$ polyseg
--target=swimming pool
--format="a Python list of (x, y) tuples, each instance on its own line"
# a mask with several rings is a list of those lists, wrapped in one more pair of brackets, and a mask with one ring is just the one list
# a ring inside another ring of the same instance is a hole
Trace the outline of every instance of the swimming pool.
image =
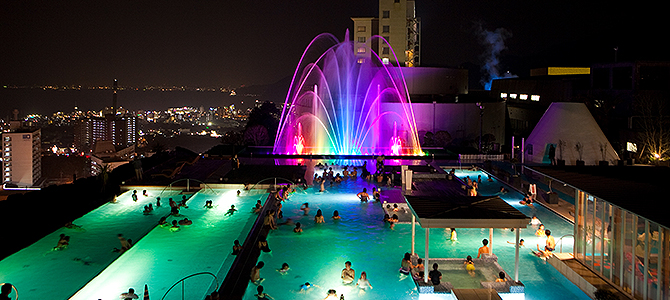
[[(147, 189), (148, 196), (141, 196), (142, 192), (138, 190), (139, 197), (137, 203), (131, 200), (132, 190), (117, 196), (117, 203), (107, 203), (72, 222), (82, 227), (77, 229), (60, 228), (29, 246), (7, 257), (0, 262), (0, 282), (9, 282), (17, 286), (20, 299), (67, 299), (120, 255), (111, 251), (115, 247), (121, 247), (116, 234), (122, 233), (125, 237), (135, 241), (143, 236), (156, 225), (159, 216), (155, 214), (145, 216), (142, 212), (144, 205), (155, 204), (155, 198), (163, 189)], [(68, 249), (58, 251), (51, 251), (58, 241), (61, 233), (72, 237)], [(167, 198), (179, 192), (165, 189), (161, 197)], [(168, 212), (169, 208), (156, 208), (156, 212), (161, 211)]]
[[(348, 180), (332, 187), (326, 186), (326, 192), (320, 194), (318, 186), (294, 193), (284, 205), (284, 217), (301, 222), (305, 231), (299, 235), (292, 232), (293, 226), (282, 226), (268, 235), (268, 243), (273, 252), (260, 254), (259, 260), (264, 262), (265, 266), (261, 271), (265, 292), (277, 299), (312, 299), (325, 297), (330, 288), (350, 299), (419, 299), (419, 294), (411, 279), (399, 276), (398, 269), (404, 253), (411, 251), (411, 224), (398, 224), (393, 231), (382, 222), (383, 211), (379, 204), (372, 203), (362, 204), (355, 195), (365, 187), (371, 190), (373, 185), (360, 179)], [(532, 254), (530, 248), (538, 244), (544, 245), (544, 240), (534, 235), (535, 229), (530, 227), (521, 231), (521, 236), (526, 242), (526, 248), (521, 250), (519, 279), (526, 285), (526, 299), (590, 299), (550, 265)], [(431, 229), (430, 257), (463, 258), (470, 254), (475, 256), (483, 238), (488, 238), (488, 228), (476, 229), (458, 229), (458, 242), (449, 241), (450, 231), (441, 229)], [(529, 216), (536, 215), (557, 237), (572, 233), (572, 225), (542, 207), (528, 208), (517, 203), (523, 196), (513, 191), (501, 197)], [(514, 242), (514, 233), (506, 230), (494, 230), (493, 251), (499, 258), (498, 262), (508, 273), (514, 271), (514, 246), (506, 242)], [(358, 279), (361, 271), (366, 271), (373, 289), (365, 291), (341, 284), (340, 277), (345, 261), (350, 261)], [(494, 194), (502, 184), (495, 180), (480, 187), (481, 194)], [(417, 254), (422, 254), (425, 238), (422, 230), (417, 230), (416, 239)], [(314, 215), (317, 209), (322, 210), (326, 220), (326, 224), (314, 224)], [(255, 299), (256, 285), (249, 284), (244, 299)], [(299, 206), (306, 202), (310, 204), (311, 210), (308, 216), (303, 216)], [(291, 268), (287, 275), (283, 275), (276, 271), (285, 261)], [(304, 293), (299, 292), (299, 287), (307, 281), (316, 286)], [(343, 219), (333, 221), (331, 217), (334, 210), (338, 210)], [(459, 172), (459, 176), (474, 176), (485, 173)], [(422, 299), (435, 297), (421, 295)], [(563, 251), (570, 251), (566, 244)], [(452, 296), (443, 295), (442, 300)]]
[[(195, 273), (208, 272), (216, 275), (218, 282), (210, 276), (193, 277), (184, 282), (184, 293), (190, 299), (204, 299), (205, 294), (212, 292), (225, 277), (234, 259), (231, 251), (234, 239), (244, 240), (256, 217), (251, 210), (258, 197), (254, 195), (237, 197), (235, 189), (210, 191), (201, 191), (192, 196), (188, 203), (189, 208), (182, 208), (180, 214), (193, 221), (193, 225), (183, 226), (177, 231), (173, 231), (168, 228), (156, 227), (79, 291), (71, 299), (118, 299), (119, 294), (133, 286), (138, 293), (142, 293), (147, 283), (151, 299), (161, 299), (171, 286), (183, 278)], [(181, 299), (182, 292), (180, 284), (175, 288), (164, 299)], [(231, 215), (225, 215), (232, 204), (239, 210)], [(212, 200), (214, 208), (203, 208), (206, 200)]]

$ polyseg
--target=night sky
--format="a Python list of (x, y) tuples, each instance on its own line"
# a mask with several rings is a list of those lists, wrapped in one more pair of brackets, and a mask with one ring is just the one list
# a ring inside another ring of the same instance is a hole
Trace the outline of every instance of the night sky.
[[(329, 32), (342, 39), (345, 31), (353, 26), (350, 16), (378, 16), (376, 0), (304, 1), (16, 1), (2, 0), (0, 7), (0, 85), (109, 85), (113, 78), (118, 78), (122, 84), (136, 86), (152, 85), (229, 86), (269, 84), (291, 75), (305, 47), (318, 33)], [(422, 65), (455, 67), (466, 64), (481, 64), (486, 51), (479, 41), (478, 28), (491, 31), (502, 28), (508, 33), (501, 59), (501, 68), (522, 75), (530, 68), (549, 66), (588, 66), (593, 63), (614, 61), (614, 46), (619, 46), (618, 60), (668, 60), (663, 19), (643, 10), (660, 11), (660, 7), (644, 7), (636, 2), (567, 1), (432, 1), (416, 0), (416, 11), (422, 22)]]

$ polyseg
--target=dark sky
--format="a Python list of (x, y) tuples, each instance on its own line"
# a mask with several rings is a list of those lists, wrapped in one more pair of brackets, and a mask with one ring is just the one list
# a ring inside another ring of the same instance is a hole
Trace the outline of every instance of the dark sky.
[[(0, 0), (0, 85), (58, 84), (109, 85), (114, 77), (123, 84), (136, 86), (151, 85), (231, 86), (273, 83), (292, 74), (302, 52), (313, 37), (327, 31), (343, 39), (345, 30), (353, 26), (351, 16), (376, 16), (378, 2), (373, 0), (247, 1), (18, 1)], [(555, 65), (587, 66), (592, 63), (613, 61), (614, 55), (613, 46), (619, 46), (619, 60), (646, 59), (667, 59), (663, 19), (654, 15), (661, 7), (644, 7), (636, 2), (567, 1), (486, 1), (478, 0), (444, 1), (416, 0), (417, 16), (422, 18), (422, 61), (424, 66), (458, 66), (465, 63), (480, 64), (484, 51), (477, 34), (477, 27), (492, 31), (503, 27), (510, 34), (505, 41), (507, 49), (501, 53), (503, 68), (519, 73), (527, 72), (528, 68)]]

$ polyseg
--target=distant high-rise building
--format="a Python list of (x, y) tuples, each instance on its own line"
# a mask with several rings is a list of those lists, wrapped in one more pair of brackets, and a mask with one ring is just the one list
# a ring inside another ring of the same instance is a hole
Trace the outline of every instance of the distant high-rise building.
[[(384, 64), (398, 64), (405, 67), (416, 67), (420, 65), (420, 18), (415, 17), (415, 1), (411, 0), (379, 0), (379, 17), (357, 17), (351, 18), (354, 22), (353, 37), (355, 45), (355, 51), (359, 62), (370, 59), (371, 55), (365, 46), (376, 52)], [(383, 40), (379, 39), (372, 39), (376, 35), (382, 36)]]
[(115, 147), (127, 147), (137, 142), (137, 117), (131, 114), (125, 113), (117, 114), (119, 110), (117, 101), (118, 81), (116, 78), (113, 85), (113, 101), (111, 109), (106, 112), (104, 117), (90, 117), (79, 120), (75, 127), (74, 138), (75, 145), (79, 151), (87, 152), (92, 150), (96, 142), (101, 141), (111, 141)]
[(30, 187), (38, 185), (41, 179), (41, 129), (18, 129), (14, 131), (2, 133), (2, 141), (3, 149), (2, 153), (3, 169), (3, 183), (15, 184), (21, 187)]

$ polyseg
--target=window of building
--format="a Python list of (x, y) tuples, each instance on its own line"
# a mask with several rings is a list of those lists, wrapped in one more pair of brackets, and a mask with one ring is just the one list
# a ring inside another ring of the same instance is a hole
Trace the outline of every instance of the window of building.
[(364, 47), (360, 47), (357, 49), (357, 53), (360, 54), (365, 54), (366, 52), (366, 48)]
[(531, 95), (531, 101), (540, 101), (540, 96), (538, 95)]
[(366, 32), (366, 26), (358, 26), (357, 28), (357, 32)]
[(390, 32), (390, 25), (383, 25), (382, 28), (382, 32), (384, 33), (386, 33)]
[(520, 94), (519, 97), (520, 100), (526, 100), (528, 99), (528, 95), (526, 94)]
[(363, 58), (359, 58), (357, 61), (357, 63), (361, 64), (365, 63), (365, 59)]
[(361, 43), (365, 43), (366, 41), (366, 37), (358, 37), (358, 42)]
[(394, 0), (394, 3), (400, 3), (400, 0)]
[(382, 57), (382, 62), (384, 65), (388, 65), (390, 62), (389, 58), (388, 57), (384, 57), (383, 59)]
[(388, 36), (383, 36), (383, 38), (388, 45), (390, 42), (390, 37)]
[(382, 18), (390, 18), (390, 11), (386, 10), (382, 12)]
[(517, 94), (511, 94), (508, 96), (512, 99), (517, 99)]
[(500, 96), (500, 98), (504, 99), (508, 97), (507, 94), (508, 93), (501, 93)]
[(382, 50), (382, 54), (385, 55), (389, 55), (390, 53), (390, 48), (388, 47), (383, 47)]

